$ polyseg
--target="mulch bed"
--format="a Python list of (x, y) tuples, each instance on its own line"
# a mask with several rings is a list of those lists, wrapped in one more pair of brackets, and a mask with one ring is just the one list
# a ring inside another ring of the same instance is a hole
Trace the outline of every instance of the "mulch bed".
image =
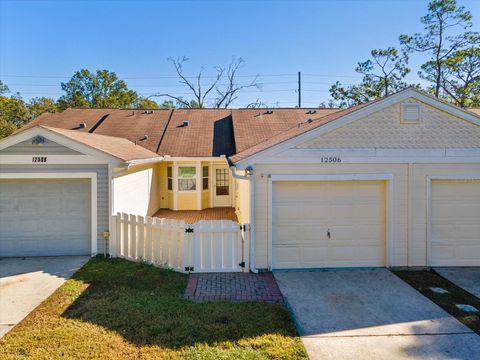
[[(480, 310), (480, 299), (474, 296), (441, 276), (432, 270), (423, 270), (417, 271), (403, 270), (401, 271), (392, 271), (398, 276), (425, 296), (434, 302), (458, 320), (480, 335), (480, 312), (474, 313), (465, 312), (459, 309), (455, 304), (465, 304), (473, 306)], [(445, 294), (439, 294), (432, 291), (430, 287), (441, 287), (449, 292)]]

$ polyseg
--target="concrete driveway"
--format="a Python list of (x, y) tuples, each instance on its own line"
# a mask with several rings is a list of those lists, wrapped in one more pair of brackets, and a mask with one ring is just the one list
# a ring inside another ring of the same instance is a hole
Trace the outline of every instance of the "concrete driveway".
[(278, 272), (274, 274), (281, 291), (292, 311), (304, 344), (311, 359), (472, 359), (480, 355), (480, 337), (386, 269), (377, 270), (360, 270), (317, 272)]
[(435, 271), (443, 277), (475, 296), (480, 298), (480, 267), (460, 267), (458, 268), (435, 268)]
[(83, 256), (70, 256), (66, 257), (49, 257), (27, 258), (4, 258), (0, 259), (0, 338), (4, 335), (41, 303), (45, 299), (49, 296), (69, 278), (74, 273), (84, 265), (89, 259), (89, 257)]

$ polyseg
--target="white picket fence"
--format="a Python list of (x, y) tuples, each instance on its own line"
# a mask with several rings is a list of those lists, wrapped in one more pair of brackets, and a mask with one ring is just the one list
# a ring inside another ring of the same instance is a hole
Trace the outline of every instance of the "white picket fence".
[(145, 261), (161, 267), (167, 267), (182, 272), (240, 272), (247, 268), (244, 263), (244, 254), (248, 254), (249, 226), (241, 227), (239, 223), (228, 220), (203, 220), (193, 224), (187, 224), (181, 220), (163, 219), (118, 213), (116, 216), (112, 216), (112, 233), (110, 237), (110, 255), (136, 261)]

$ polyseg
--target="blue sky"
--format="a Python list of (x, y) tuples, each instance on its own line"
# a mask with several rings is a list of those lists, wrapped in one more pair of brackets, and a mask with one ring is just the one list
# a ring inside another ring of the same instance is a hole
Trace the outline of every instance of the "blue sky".
[[(260, 74), (261, 89), (247, 89), (234, 105), (241, 107), (258, 98), (271, 106), (295, 106), (297, 101), (296, 86), (296, 72), (301, 71), (303, 75), (303, 106), (315, 106), (329, 97), (328, 88), (337, 80), (347, 83), (360, 81), (354, 70), (357, 61), (368, 59), (370, 49), (398, 45), (398, 36), (402, 33), (410, 34), (422, 29), (419, 18), (426, 13), (428, 0), (247, 1), (18, 1), (0, 0), (0, 77), (14, 93), (18, 91), (27, 99), (38, 96), (57, 97), (61, 95), (60, 81), (65, 81), (80, 68), (113, 70), (132, 88), (144, 95), (161, 92), (183, 95), (187, 91), (172, 78), (175, 74), (166, 58), (186, 55), (190, 59), (185, 67), (185, 74), (193, 76), (203, 65), (206, 75), (211, 75), (212, 66), (228, 64), (234, 56), (241, 57), (246, 61), (241, 71), (242, 82), (250, 80), (249, 75)], [(480, 31), (480, 0), (465, 0), (458, 3), (467, 7), (474, 15), (475, 30)], [(414, 57), (410, 63), (413, 68), (418, 67), (421, 59)], [(413, 81), (419, 81), (415, 72), (408, 77)]]

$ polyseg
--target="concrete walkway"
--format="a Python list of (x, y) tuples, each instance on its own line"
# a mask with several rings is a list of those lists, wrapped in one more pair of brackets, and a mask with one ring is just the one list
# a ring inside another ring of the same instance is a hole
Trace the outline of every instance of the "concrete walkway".
[(89, 259), (89, 257), (83, 256), (71, 256), (67, 257), (48, 257), (26, 258), (4, 258), (0, 259), (0, 337), (4, 336), (11, 329), (57, 289), (74, 273), (84, 265)]
[(386, 269), (372, 270), (317, 272), (276, 272), (274, 276), (287, 303), (291, 308), (304, 344), (311, 359), (472, 359), (480, 354), (480, 337)]
[(435, 271), (443, 277), (480, 299), (480, 267), (464, 267), (462, 268), (435, 268)]

